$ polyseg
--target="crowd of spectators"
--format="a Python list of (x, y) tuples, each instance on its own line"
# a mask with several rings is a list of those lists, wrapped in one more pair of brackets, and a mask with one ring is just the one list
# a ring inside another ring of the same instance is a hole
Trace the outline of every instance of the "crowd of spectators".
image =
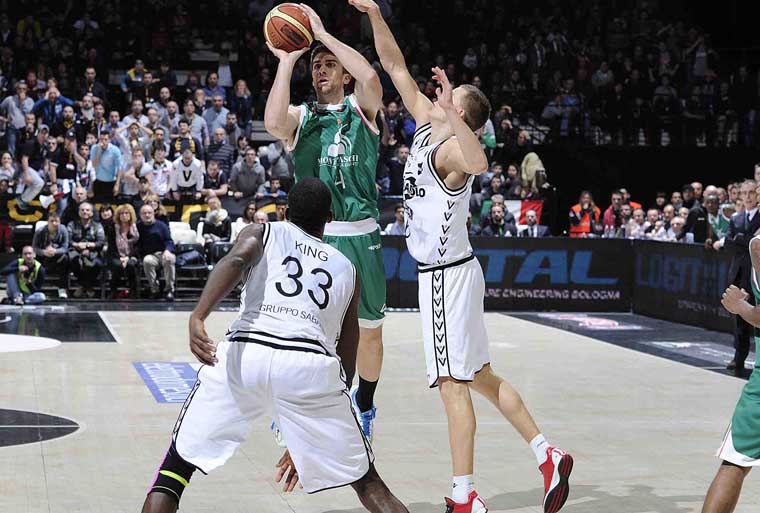
[[(155, 278), (160, 267), (167, 282), (161, 294), (173, 298), (172, 245), (154, 240), (167, 221), (164, 203), (204, 205), (208, 211), (201, 234), (205, 247), (234, 238), (244, 224), (264, 220), (255, 207), (262, 199), (283, 203), (293, 176), (293, 163), (281, 140), (263, 143), (255, 134), (274, 75), (275, 60), (264, 44), (261, 27), (272, 0), (227, 0), (209, 9), (205, 3), (146, 1), (129, 2), (66, 0), (61, 6), (12, 4), (0, 16), (0, 250), (14, 252), (10, 204), (23, 211), (37, 200), (50, 217), (43, 242), (33, 246), (40, 261), (78, 276), (75, 296), (93, 295), (92, 270), (107, 272), (113, 294), (124, 279), (134, 291), (136, 269), (142, 268), (149, 281), (147, 295), (158, 296)], [(550, 236), (535, 210), (516, 220), (508, 207), (511, 200), (541, 200), (551, 188), (540, 155), (542, 145), (570, 141), (594, 144), (757, 145), (758, 74), (743, 63), (721, 57), (708, 34), (655, 2), (613, 7), (589, 0), (567, 5), (551, 2), (521, 6), (516, 3), (454, 0), (436, 9), (428, 2), (379, 2), (422, 93), (434, 99), (436, 90), (427, 70), (434, 64), (443, 68), (454, 84), (470, 83), (487, 92), (494, 109), (481, 137), (492, 167), (473, 183), (471, 234), (486, 236)], [(344, 2), (318, 1), (315, 6), (336, 36), (354, 45), (378, 70), (384, 89), (384, 105), (376, 119), (382, 130), (377, 177), (379, 195), (401, 196), (404, 170), (415, 126), (377, 60), (368, 23)], [(626, 236), (679, 240), (703, 239), (681, 204), (692, 209), (684, 189), (681, 199), (654, 212), (642, 212), (625, 198), (625, 191), (613, 196), (612, 221), (595, 211), (589, 194), (571, 218), (571, 235)], [(293, 103), (314, 98), (307, 59), (301, 59), (293, 72)], [(218, 198), (228, 197), (247, 203), (244, 216), (232, 222)], [(404, 209), (397, 209), (388, 233), (400, 232)], [(728, 190), (717, 206), (723, 219), (730, 212)], [(59, 295), (66, 295), (66, 284), (61, 281)]]
[(725, 187), (713, 185), (704, 186), (701, 182), (690, 183), (671, 193), (661, 192), (648, 204), (642, 204), (632, 200), (626, 188), (611, 192), (609, 206), (604, 210), (597, 206), (590, 191), (581, 191), (578, 202), (569, 211), (569, 237), (643, 239), (680, 243), (703, 244), (707, 249), (718, 250), (724, 246), (732, 218), (735, 214), (746, 215), (750, 222), (757, 212), (760, 178), (760, 163), (755, 168), (753, 177), (741, 182), (728, 183)]

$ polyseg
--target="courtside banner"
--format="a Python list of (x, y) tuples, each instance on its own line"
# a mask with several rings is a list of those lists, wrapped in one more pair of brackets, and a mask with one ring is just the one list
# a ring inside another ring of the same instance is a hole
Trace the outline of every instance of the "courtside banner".
[[(533, 239), (474, 237), (469, 240), (483, 269), (486, 284), (485, 305), (486, 310), (510, 310), (601, 311), (609, 312), (630, 311), (631, 301), (633, 258), (632, 243), (626, 240), (598, 240), (555, 238)], [(416, 264), (407, 251), (404, 237), (383, 237), (388, 291), (388, 307), (418, 307)]]
[(674, 244), (651, 241), (634, 241), (633, 309), (634, 313), (731, 333), (734, 323), (733, 317), (720, 305), (720, 299), (728, 284), (727, 276), (732, 252), (707, 250), (701, 245)]

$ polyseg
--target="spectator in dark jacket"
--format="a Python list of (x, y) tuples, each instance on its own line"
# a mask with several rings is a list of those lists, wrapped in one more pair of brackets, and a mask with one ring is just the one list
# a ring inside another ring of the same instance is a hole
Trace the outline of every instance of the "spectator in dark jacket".
[(401, 195), (403, 192), (403, 185), (404, 181), (403, 176), (404, 169), (409, 155), (409, 146), (402, 144), (398, 146), (395, 157), (389, 159), (386, 163), (388, 171), (389, 183), (389, 195)]
[(70, 222), (74, 221), (78, 218), (79, 206), (87, 200), (87, 192), (85, 188), (78, 186), (74, 188), (71, 198), (66, 207), (61, 215), (61, 224), (66, 227)]
[(42, 290), (46, 275), (45, 269), (40, 262), (36, 260), (33, 246), (25, 246), (22, 250), (22, 258), (16, 259), (11, 261), (0, 271), (0, 275), (7, 277), (7, 299), (17, 305), (30, 304), (39, 304), (44, 302), (46, 298)]
[(12, 220), (10, 216), (9, 203), (14, 197), (9, 185), (9, 180), (5, 175), (0, 180), (0, 249), (10, 253), (13, 251), (13, 239)]
[(70, 236), (69, 259), (71, 269), (75, 274), (80, 285), (74, 292), (74, 297), (81, 297), (85, 294), (89, 297), (94, 297), (94, 285), (98, 278), (102, 267), (101, 253), (105, 245), (105, 234), (101, 224), (93, 220), (94, 212), (93, 205), (87, 202), (82, 202), (79, 206), (79, 218), (66, 225)]
[(238, 80), (235, 85), (234, 92), (229, 98), (229, 111), (237, 115), (237, 121), (240, 128), (245, 130), (247, 125), (253, 118), (253, 109), (254, 101), (248, 86), (244, 80)]
[(537, 215), (534, 210), (528, 210), (525, 215), (527, 227), (519, 232), (519, 237), (526, 238), (535, 238), (550, 237), (551, 235), (547, 226), (538, 224)]
[(214, 130), (214, 137), (213, 141), (206, 150), (205, 154), (206, 164), (213, 160), (218, 162), (220, 170), (229, 177), (234, 161), (235, 148), (226, 142), (227, 134), (224, 128), (219, 127)]
[[(513, 237), (517, 236), (517, 232), (515, 224), (507, 223), (505, 219), (505, 207), (501, 204), (493, 204), (491, 208), (489, 219), (487, 224), (483, 228), (481, 234), (483, 236), (500, 237)], [(514, 218), (512, 215), (512, 219), (514, 222)]]
[(60, 299), (67, 299), (67, 287), (69, 236), (67, 228), (61, 225), (61, 219), (57, 212), (52, 212), (48, 214), (47, 226), (34, 233), (32, 245), (35, 251), (37, 259), (49, 273), (54, 273), (59, 276), (58, 293)]
[(79, 95), (76, 98), (83, 98), (86, 94), (90, 94), (93, 96), (93, 100), (98, 102), (105, 103), (107, 99), (107, 94), (105, 86), (100, 82), (96, 80), (96, 71), (94, 67), (87, 67), (85, 70), (84, 81), (78, 90)]
[(482, 195), (484, 201), (491, 199), (495, 195), (504, 195), (504, 191), (503, 178), (500, 176), (493, 176), (490, 181), (490, 185), (488, 189), (485, 189)]
[(175, 271), (175, 249), (168, 225), (155, 219), (155, 213), (152, 206), (144, 204), (139, 212), (141, 221), (137, 226), (139, 234), (139, 240), (137, 246), (139, 255), (142, 259), (144, 272), (148, 281), (152, 299), (157, 299), (159, 295), (158, 267), (162, 265), (165, 282), (165, 300), (174, 301)]

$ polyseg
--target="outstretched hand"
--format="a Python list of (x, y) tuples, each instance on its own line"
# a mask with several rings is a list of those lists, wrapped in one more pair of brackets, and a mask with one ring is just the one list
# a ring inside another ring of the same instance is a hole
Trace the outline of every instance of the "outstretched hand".
[(321, 35), (327, 34), (321, 19), (317, 13), (309, 6), (302, 3), (298, 6), (305, 12), (309, 19), (312, 31), (314, 35), (315, 39), (319, 40)]
[(455, 109), (453, 102), (453, 89), (444, 71), (439, 67), (432, 68), (433, 75), (432, 79), (440, 85), (436, 89), (436, 93), (438, 101), (438, 105), (445, 110), (451, 109)]
[(371, 10), (378, 8), (377, 4), (371, 0), (348, 0), (348, 3), (354, 7), (359, 11), (363, 13), (367, 13)]
[(281, 49), (277, 49), (268, 42), (266, 44), (270, 51), (281, 61), (286, 62), (290, 62), (295, 63), (305, 52), (309, 50), (309, 46), (302, 49), (291, 52), (287, 52)]
[(285, 479), (282, 491), (286, 493), (292, 492), (298, 483), (300, 488), (304, 488), (299, 483), (299, 477), (296, 469), (288, 450), (286, 450), (276, 465), (278, 469), (275, 479), (275, 482), (280, 483), (285, 476)]

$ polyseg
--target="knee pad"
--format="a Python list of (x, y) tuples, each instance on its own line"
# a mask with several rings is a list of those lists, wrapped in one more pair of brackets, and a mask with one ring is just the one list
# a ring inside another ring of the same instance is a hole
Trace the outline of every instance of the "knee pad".
[(163, 462), (160, 467), (155, 480), (149, 492), (150, 493), (163, 493), (175, 498), (178, 504), (185, 487), (187, 486), (196, 467), (182, 459), (176, 450), (173, 442)]

